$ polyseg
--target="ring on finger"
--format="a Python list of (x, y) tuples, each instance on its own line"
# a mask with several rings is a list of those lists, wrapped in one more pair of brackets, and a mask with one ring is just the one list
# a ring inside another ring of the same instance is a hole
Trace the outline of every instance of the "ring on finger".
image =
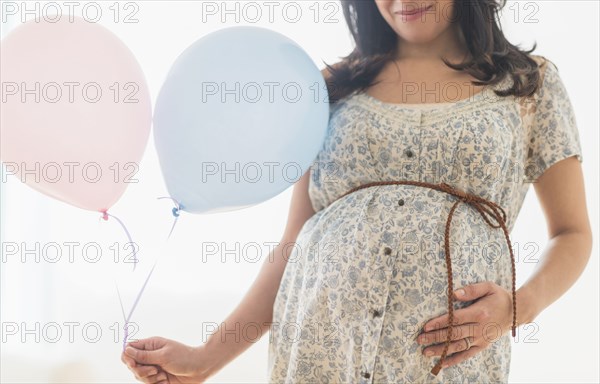
[(463, 339), (466, 341), (466, 346), (465, 350), (469, 350), (471, 348), (472, 344), (469, 336), (467, 336), (467, 337)]

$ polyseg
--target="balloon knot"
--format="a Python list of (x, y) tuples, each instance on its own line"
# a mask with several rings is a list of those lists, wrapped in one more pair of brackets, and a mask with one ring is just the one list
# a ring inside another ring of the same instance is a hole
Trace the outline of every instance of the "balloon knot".
[(174, 217), (179, 217), (180, 213), (179, 214), (180, 209), (178, 207), (174, 207), (172, 210), (172, 213)]
[(109, 217), (107, 211), (105, 210), (101, 212), (103, 214), (102, 219), (106, 221), (108, 221)]

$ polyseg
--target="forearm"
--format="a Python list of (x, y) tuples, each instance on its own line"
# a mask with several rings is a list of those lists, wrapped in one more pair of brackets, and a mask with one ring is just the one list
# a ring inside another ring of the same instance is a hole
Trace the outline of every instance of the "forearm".
[(545, 309), (565, 293), (578, 279), (587, 264), (591, 254), (592, 238), (590, 233), (578, 231), (565, 232), (551, 238), (540, 258), (540, 262), (536, 267), (531, 277), (517, 291), (517, 320), (518, 324), (530, 323)]
[(260, 337), (269, 331), (272, 319), (274, 302), (289, 255), (293, 248), (289, 242), (282, 242), (270, 252), (254, 282), (238, 306), (219, 326), (218, 330), (210, 335), (204, 346), (213, 356), (220, 356), (214, 369), (217, 370), (231, 361), (260, 339)]

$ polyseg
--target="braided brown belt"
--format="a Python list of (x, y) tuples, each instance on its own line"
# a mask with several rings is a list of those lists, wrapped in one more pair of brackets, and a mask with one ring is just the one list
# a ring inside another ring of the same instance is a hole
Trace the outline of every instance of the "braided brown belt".
[[(505, 223), (506, 219), (506, 213), (500, 206), (493, 202), (472, 194), (468, 194), (445, 183), (438, 184), (418, 181), (379, 181), (364, 184), (353, 188), (336, 199), (337, 200), (355, 191), (368, 187), (386, 185), (408, 185), (421, 186), (448, 193), (458, 198), (451, 208), (447, 220), (445, 228), (445, 257), (447, 269), (448, 281), (448, 301), (449, 329), (443, 351), (439, 360), (436, 365), (432, 368), (431, 373), (437, 376), (441, 368), (443, 361), (447, 354), (452, 335), (453, 323), (453, 286), (449, 239), (450, 235), (450, 227), (453, 214), (459, 203), (463, 202), (470, 205), (478, 211), (489, 226), (493, 228), (502, 228), (507, 242), (511, 258), (512, 266), (512, 296), (513, 308), (512, 337), (516, 337), (516, 279), (515, 260), (507, 228)], [(490, 218), (494, 219), (497, 224), (493, 224)]]

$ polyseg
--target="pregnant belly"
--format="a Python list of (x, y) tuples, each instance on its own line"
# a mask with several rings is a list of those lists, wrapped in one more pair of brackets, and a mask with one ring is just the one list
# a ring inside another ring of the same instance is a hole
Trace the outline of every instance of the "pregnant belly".
[[(304, 316), (316, 316), (324, 321), (336, 321), (350, 317), (360, 318), (380, 302), (387, 315), (421, 322), (446, 312), (448, 283), (444, 247), (444, 231), (449, 210), (455, 200), (440, 192), (411, 186), (383, 186), (358, 191), (334, 202), (326, 208), (318, 212), (305, 223), (296, 240), (296, 247), (290, 256), (277, 297), (279, 306), (289, 301), (305, 309), (299, 313), (293, 308), (286, 309), (288, 316), (300, 322)], [(455, 211), (450, 232), (451, 256), (454, 288), (480, 281), (493, 281), (509, 290), (511, 285), (511, 270), (510, 255), (501, 229), (490, 228), (472, 207), (461, 203)], [(458, 302), (455, 307), (471, 304), (467, 302)]]

